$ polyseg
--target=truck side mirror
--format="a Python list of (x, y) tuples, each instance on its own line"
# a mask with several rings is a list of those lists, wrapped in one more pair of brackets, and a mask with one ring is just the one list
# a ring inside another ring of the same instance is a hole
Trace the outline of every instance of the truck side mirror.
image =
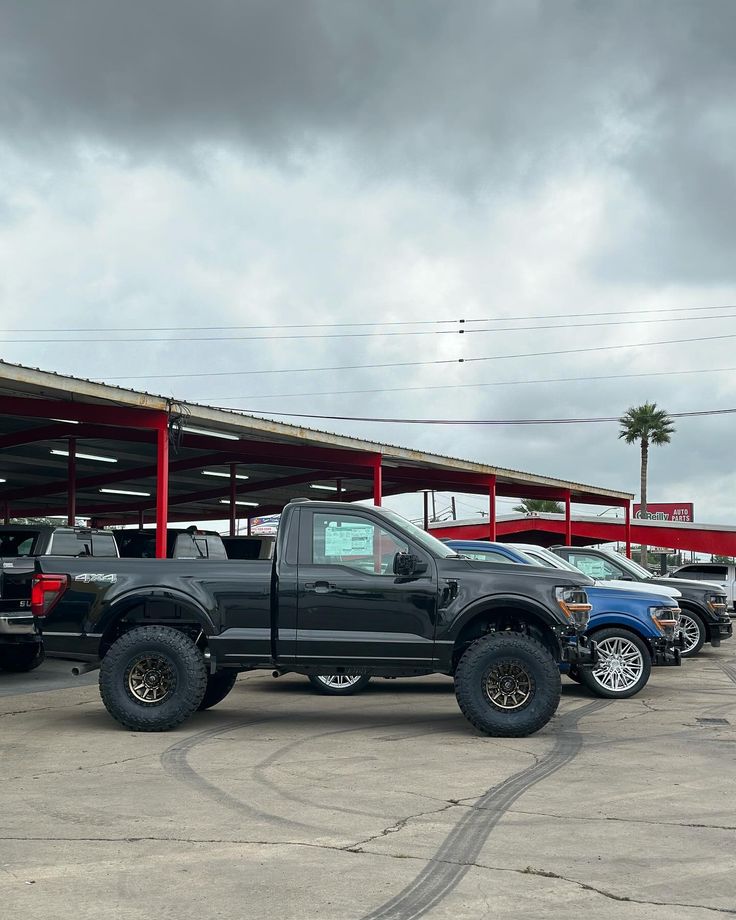
[(398, 552), (394, 555), (393, 566), (393, 570), (394, 574), (400, 577), (409, 577), (425, 573), (428, 567), (427, 563), (410, 553)]

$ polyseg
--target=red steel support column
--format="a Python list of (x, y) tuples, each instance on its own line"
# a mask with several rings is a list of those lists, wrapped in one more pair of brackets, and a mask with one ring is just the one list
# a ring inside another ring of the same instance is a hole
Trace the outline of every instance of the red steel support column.
[(496, 521), (496, 476), (494, 475), (489, 478), (489, 538), (491, 541), (495, 541), (497, 536)]
[(382, 469), (381, 464), (382, 458), (379, 454), (374, 461), (374, 474), (373, 478), (374, 484), (374, 505), (381, 506), (382, 494)]
[(76, 519), (76, 438), (68, 438), (68, 472), (67, 495), (67, 512), (68, 526), (74, 526)]
[(164, 416), (157, 430), (157, 477), (156, 500), (156, 558), (166, 558), (167, 552), (168, 497), (168, 471), (169, 452), (168, 419)]
[(248, 536), (252, 536), (252, 528), (251, 517), (247, 518), (246, 532)]
[(425, 490), (423, 493), (423, 528), (425, 531), (429, 531), (429, 492)]
[(237, 486), (236, 475), (237, 465), (231, 462), (230, 467), (230, 536), (236, 536), (237, 530), (236, 511), (237, 507), (236, 503), (237, 495), (236, 484)]
[(565, 492), (565, 541), (568, 546), (572, 544), (572, 533), (571, 510), (571, 500), (570, 491), (568, 488)]
[(625, 505), (625, 532), (626, 554), (626, 558), (631, 558), (631, 527), (630, 504), (628, 500)]

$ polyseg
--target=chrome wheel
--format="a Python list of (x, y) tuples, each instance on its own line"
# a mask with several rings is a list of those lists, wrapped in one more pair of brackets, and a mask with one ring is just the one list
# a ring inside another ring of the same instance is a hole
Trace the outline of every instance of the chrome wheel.
[(317, 675), (316, 679), (326, 687), (333, 689), (343, 690), (357, 684), (361, 679), (362, 675), (334, 674), (336, 675)]
[(158, 704), (169, 698), (176, 686), (176, 674), (170, 661), (162, 656), (154, 655), (148, 655), (138, 659), (129, 667), (127, 681), (129, 692), (136, 701), (148, 704)]
[(533, 696), (534, 688), (533, 678), (521, 663), (512, 661), (506, 661), (498, 664), (489, 671), (485, 679), (484, 685), (485, 693), (490, 701), (496, 708), (506, 711), (518, 710), (527, 705)]
[(634, 687), (641, 678), (644, 670), (644, 660), (641, 652), (634, 642), (624, 637), (609, 637), (598, 642), (599, 663), (592, 671), (593, 677), (600, 686), (609, 691), (627, 691)]
[(685, 613), (680, 613), (678, 629), (683, 633), (684, 639), (684, 643), (681, 649), (681, 654), (686, 654), (694, 650), (700, 641), (700, 630), (698, 624), (690, 617)]

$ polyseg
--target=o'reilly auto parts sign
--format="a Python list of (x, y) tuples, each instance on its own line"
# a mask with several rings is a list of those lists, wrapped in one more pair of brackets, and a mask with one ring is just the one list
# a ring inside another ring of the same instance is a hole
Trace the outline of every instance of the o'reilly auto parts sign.
[(633, 514), (635, 519), (646, 519), (663, 521), (684, 522), (693, 522), (694, 518), (693, 503), (647, 503), (647, 509), (644, 515), (641, 511), (641, 504), (633, 504)]

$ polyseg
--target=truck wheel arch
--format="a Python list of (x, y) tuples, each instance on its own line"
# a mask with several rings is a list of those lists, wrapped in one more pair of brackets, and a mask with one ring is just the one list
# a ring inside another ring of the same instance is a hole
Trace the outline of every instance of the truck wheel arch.
[(171, 589), (156, 589), (141, 593), (137, 593), (117, 599), (105, 618), (105, 624), (100, 641), (100, 659), (104, 656), (116, 639), (129, 629), (149, 625), (163, 625), (178, 629), (190, 635), (203, 633), (208, 636), (216, 632), (214, 625), (207, 611), (191, 596)]
[(488, 631), (489, 627), (494, 626), (500, 630), (509, 629), (518, 631), (518, 626), (523, 623), (535, 638), (547, 648), (557, 661), (560, 656), (559, 642), (551, 627), (555, 624), (547, 611), (542, 607), (529, 602), (528, 599), (511, 596), (500, 596), (492, 599), (487, 598), (471, 606), (458, 621), (454, 636), (453, 655), (453, 666), (465, 647)]

